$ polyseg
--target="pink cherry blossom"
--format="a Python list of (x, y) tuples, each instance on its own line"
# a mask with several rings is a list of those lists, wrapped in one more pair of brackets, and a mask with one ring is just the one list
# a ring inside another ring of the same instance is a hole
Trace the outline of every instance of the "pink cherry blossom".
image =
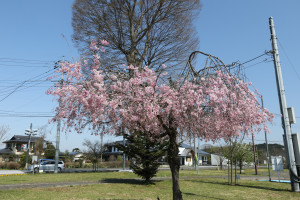
[[(176, 170), (176, 158), (178, 149), (176, 142), (177, 137), (197, 137), (207, 141), (214, 141), (238, 136), (243, 133), (247, 135), (258, 132), (262, 129), (268, 131), (267, 123), (272, 121), (275, 116), (266, 109), (262, 109), (256, 98), (260, 96), (257, 91), (253, 92), (249, 89), (248, 84), (229, 74), (225, 74), (219, 71), (214, 76), (203, 77), (197, 82), (191, 82), (187, 81), (182, 84), (173, 85), (159, 84), (157, 74), (146, 66), (142, 70), (132, 65), (126, 67), (134, 72), (131, 79), (118, 80), (114, 74), (110, 76), (112, 82), (104, 81), (104, 74), (99, 70), (99, 54), (94, 54), (94, 63), (89, 77), (84, 76), (82, 71), (83, 67), (80, 63), (63, 63), (61, 67), (57, 72), (66, 74), (66, 78), (61, 87), (58, 83), (55, 87), (49, 89), (48, 93), (58, 98), (60, 104), (57, 108), (58, 113), (56, 119), (62, 119), (65, 123), (64, 131), (68, 131), (73, 128), (80, 134), (86, 126), (96, 132), (100, 130), (107, 134), (119, 134), (119, 126), (132, 134), (136, 131), (141, 131), (150, 137), (155, 136), (163, 140), (168, 139), (176, 155), (171, 155), (175, 160), (169, 160), (172, 173)], [(94, 40), (89, 47), (95, 50), (99, 50)], [(101, 40), (103, 46), (109, 43)]]

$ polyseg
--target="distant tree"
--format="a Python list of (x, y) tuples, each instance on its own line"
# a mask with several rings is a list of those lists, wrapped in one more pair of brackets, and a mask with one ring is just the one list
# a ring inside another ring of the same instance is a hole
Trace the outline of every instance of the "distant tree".
[[(25, 153), (23, 153), (20, 157), (20, 162), (19, 160), (20, 167), (24, 168), (26, 163), (26, 158), (27, 154)], [(28, 162), (29, 164), (32, 163), (32, 159), (33, 158), (29, 157)]]
[(75, 152), (79, 153), (80, 151), (80, 149), (79, 148), (75, 148), (71, 151), (74, 152)]
[(70, 154), (68, 150), (65, 150), (64, 155), (63, 161), (66, 163), (67, 162), (71, 162), (72, 160)]
[(249, 163), (253, 162), (253, 155), (252, 144), (241, 143), (237, 143), (236, 145), (236, 149), (234, 155), (234, 162), (237, 162), (238, 166), (239, 164), (240, 173), (241, 175), (242, 169), (245, 163)]
[(14, 153), (6, 155), (5, 154), (3, 155), (2, 156), (5, 161), (14, 162), (16, 161), (17, 157), (18, 156)]
[(97, 171), (98, 167), (98, 162), (101, 156), (101, 146), (99, 141), (95, 141), (93, 142), (87, 139), (85, 139), (83, 143), (83, 146), (87, 147), (87, 151), (85, 151), (86, 157), (87, 159), (91, 160), (91, 161), (93, 165), (93, 170), (96, 171)]
[(55, 146), (53, 144), (49, 143), (48, 143), (45, 151), (44, 156), (46, 159), (54, 159), (55, 157)]
[(6, 140), (8, 135), (9, 130), (10, 130), (8, 126), (6, 126), (2, 125), (1, 127), (0, 125), (0, 144), (2, 144), (2, 142)]
[(36, 149), (36, 154), (40, 159), (45, 152), (48, 147), (47, 146), (46, 136), (52, 133), (48, 130), (48, 126), (46, 125), (43, 126), (39, 127), (38, 130), (38, 136), (39, 138), (35, 141)]
[(82, 53), (86, 53), (92, 39), (106, 39), (110, 44), (106, 50), (107, 54), (101, 57), (103, 61), (107, 57), (110, 63), (105, 62), (108, 67), (105, 71), (114, 71), (113, 66), (120, 63), (129, 65), (131, 64), (140, 68), (144, 65), (151, 67), (159, 67), (163, 64), (167, 64), (169, 67), (174, 66), (178, 66), (184, 63), (191, 52), (197, 49), (199, 42), (192, 22), (199, 12), (200, 8), (200, 0), (154, 0), (150, 1), (142, 0), (115, 0), (111, 1), (103, 0), (76, 0), (73, 6), (73, 13), (72, 24), (74, 33), (73, 38), (76, 44), (80, 49)]
[(144, 179), (146, 183), (150, 183), (151, 180), (156, 174), (160, 165), (161, 164), (157, 161), (167, 154), (168, 143), (167, 140), (162, 143), (157, 141), (158, 138), (150, 138), (145, 135), (141, 132), (137, 132), (133, 135), (124, 134), (125, 139), (127, 140), (127, 144), (125, 147), (123, 144), (115, 143), (116, 147), (120, 150), (124, 151), (127, 156), (131, 158), (130, 167), (134, 173), (140, 176)]

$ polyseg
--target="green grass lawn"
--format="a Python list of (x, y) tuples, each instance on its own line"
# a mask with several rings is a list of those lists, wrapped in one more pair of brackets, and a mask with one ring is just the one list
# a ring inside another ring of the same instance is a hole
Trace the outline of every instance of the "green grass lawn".
[[(7, 184), (33, 183), (38, 182), (44, 183), (47, 182), (56, 182), (81, 181), (95, 181), (108, 178), (139, 178), (135, 174), (126, 172), (122, 173), (116, 172), (94, 172), (92, 173), (66, 173), (52, 174), (54, 173), (38, 174), (32, 175), (32, 174), (12, 176), (4, 176), (0, 177), (0, 185)], [(180, 170), (180, 177), (196, 177), (219, 176), (227, 176), (227, 170), (199, 170), (199, 174), (193, 170)], [(160, 170), (157, 175), (157, 177), (171, 177), (171, 173), (170, 170)], [(248, 169), (240, 176), (254, 176), (254, 169)], [(267, 169), (260, 169), (259, 175), (267, 175)]]
[[(0, 190), (0, 199), (61, 199), (150, 199), (156, 199), (158, 196), (161, 200), (172, 199), (172, 180), (166, 180), (156, 181), (151, 185), (144, 185), (140, 180), (136, 180), (137, 176), (131, 173), (125, 172), (110, 172), (108, 173), (83, 173), (61, 174), (42, 174), (34, 175), (12, 176), (0, 177), (0, 185), (8, 184), (58, 182), (77, 181), (101, 181), (104, 183), (99, 184), (76, 186), (53, 187), (47, 188), (36, 188), (12, 190)], [(180, 181), (180, 185), (184, 199), (273, 199), (300, 199), (300, 194), (296, 193), (290, 192), (290, 184), (284, 183), (265, 182), (255, 181), (240, 180), (239, 185), (231, 186), (227, 184), (227, 179), (221, 178), (227, 175), (227, 171), (209, 170), (201, 170), (198, 176), (195, 171), (181, 170), (180, 177), (193, 177), (193, 179)], [(170, 171), (160, 171), (157, 177), (170, 177)], [(253, 170), (246, 170), (244, 175), (249, 176), (254, 175)], [(211, 178), (204, 178), (207, 176), (215, 176)]]

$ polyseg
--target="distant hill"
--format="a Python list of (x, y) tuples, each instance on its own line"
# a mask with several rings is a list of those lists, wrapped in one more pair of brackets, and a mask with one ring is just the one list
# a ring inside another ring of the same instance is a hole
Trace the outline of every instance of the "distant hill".
[[(279, 144), (268, 144), (270, 158), (272, 156), (281, 156), (285, 158), (286, 155), (284, 146)], [(258, 156), (259, 161), (266, 160), (266, 144), (264, 143), (262, 144), (257, 144), (255, 145)]]

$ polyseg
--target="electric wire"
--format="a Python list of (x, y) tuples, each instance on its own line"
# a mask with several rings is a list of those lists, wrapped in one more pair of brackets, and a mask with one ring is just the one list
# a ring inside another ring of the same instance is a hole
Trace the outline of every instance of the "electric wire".
[[(26, 81), (28, 80), (24, 81), (15, 85), (9, 86), (6, 88), (0, 90), (0, 91), (2, 94), (0, 96), (4, 96), (9, 94), (13, 90), (14, 90), (14, 92), (22, 91), (23, 90), (29, 88), (34, 87), (40, 84), (41, 83), (31, 84), (31, 85), (26, 83), (28, 83), (28, 82)], [(49, 74), (44, 75), (46, 76), (41, 77), (41, 78), (45, 77), (44, 78), (50, 77), (49, 76), (55, 73), (53, 72)], [(49, 89), (51, 86), (53, 85), (49, 85)], [(15, 89), (11, 89), (11, 88), (15, 88)], [(20, 87), (21, 86), (23, 87)], [(31, 83), (30, 81), (29, 84), (30, 82)]]
[(239, 65), (245, 65), (245, 64), (253, 61), (263, 56), (271, 53), (271, 51), (265, 51), (264, 53), (251, 59), (249, 59), (249, 60), (242, 63)]
[(298, 79), (300, 80), (300, 76), (296, 69), (296, 68), (290, 59), (288, 55), (285, 50), (285, 49), (277, 37), (277, 40), (279, 44), (279, 45), (281, 48), (283, 52), (289, 63), (292, 67), (292, 68), (294, 71)]
[(3, 60), (8, 60), (14, 62), (18, 61), (29, 62), (37, 62), (48, 63), (52, 63), (55, 61), (44, 60), (30, 59), (16, 58), (0, 57), (0, 61)]
[[(6, 96), (0, 99), (0, 103), (1, 102), (3, 101), (16, 92), (20, 88), (28, 81), (38, 78), (45, 77), (46, 73), (48, 77), (49, 75), (48, 73), (52, 71), (51, 75), (53, 73), (54, 69), (51, 69), (47, 71), (43, 73), (38, 75), (26, 80), (19, 83), (15, 85), (15, 88), (11, 90), (11, 91), (4, 95)], [(2, 89), (1, 91), (3, 91)]]

